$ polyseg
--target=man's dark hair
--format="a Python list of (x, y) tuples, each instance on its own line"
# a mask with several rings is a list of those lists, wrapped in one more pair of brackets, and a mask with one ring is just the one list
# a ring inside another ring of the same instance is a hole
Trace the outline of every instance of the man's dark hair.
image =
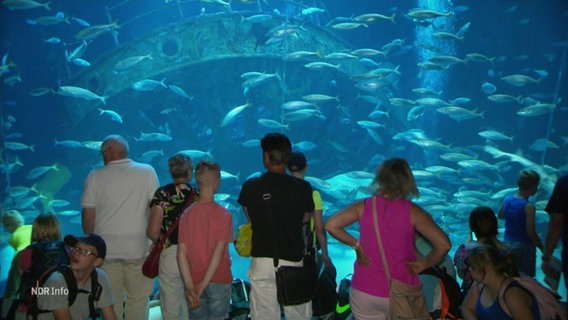
[(269, 160), (271, 164), (278, 165), (286, 164), (289, 160), (291, 155), (291, 143), (289, 139), (284, 135), (280, 133), (267, 133), (261, 140), (261, 145), (263, 152), (267, 152), (269, 155)]

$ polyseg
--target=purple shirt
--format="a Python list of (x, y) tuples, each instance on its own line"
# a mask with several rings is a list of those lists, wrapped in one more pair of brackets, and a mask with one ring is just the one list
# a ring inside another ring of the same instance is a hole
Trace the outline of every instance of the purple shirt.
[[(391, 277), (405, 283), (413, 285), (420, 285), (419, 277), (411, 274), (405, 264), (406, 261), (416, 261), (415, 247), (414, 243), (415, 239), (414, 235), (415, 231), (411, 223), (410, 216), (411, 201), (399, 198), (388, 201), (381, 196), (377, 196), (377, 207), (378, 223)], [(368, 197), (365, 201), (365, 207), (360, 219), (360, 242), (371, 261), (370, 265), (362, 266), (355, 262), (352, 283), (353, 288), (374, 296), (389, 297), (388, 281), (384, 270), (374, 225), (372, 199)]]

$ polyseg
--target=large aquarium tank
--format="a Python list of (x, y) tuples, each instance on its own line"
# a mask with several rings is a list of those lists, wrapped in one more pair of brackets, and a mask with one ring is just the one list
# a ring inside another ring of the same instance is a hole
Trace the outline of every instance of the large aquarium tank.
[[(458, 246), (469, 239), (468, 215), (473, 207), (486, 204), (497, 212), (504, 197), (516, 191), (518, 171), (529, 167), (542, 176), (538, 193), (531, 199), (537, 206), (536, 226), (543, 241), (549, 219), (544, 209), (557, 178), (568, 173), (568, 85), (566, 65), (568, 45), (568, 2), (557, 0), (528, 1), (374, 0), (115, 0), (4, 0), (0, 5), (0, 122), (0, 197), (2, 211), (17, 209), (30, 224), (39, 212), (52, 212), (58, 215), (65, 233), (82, 234), (80, 199), (84, 180), (91, 169), (101, 166), (100, 143), (109, 134), (122, 134), (129, 142), (131, 159), (153, 165), (162, 185), (171, 182), (166, 160), (176, 152), (187, 152), (194, 160), (211, 159), (222, 165), (222, 181), (217, 200), (232, 213), (235, 229), (246, 220), (236, 200), (245, 179), (263, 172), (259, 139), (269, 132), (282, 132), (292, 140), (294, 149), (305, 152), (309, 165), (307, 180), (322, 194), (325, 219), (356, 200), (372, 195), (371, 183), (378, 165), (388, 157), (407, 158), (419, 186), (420, 197), (414, 200), (427, 210), (452, 240), (451, 257)], [(353, 250), (329, 237), (329, 250), (340, 280), (353, 271)], [(12, 253), (6, 243), (11, 234), (0, 227), (3, 281)], [(231, 246), (234, 277), (246, 278), (249, 259), (239, 257)], [(357, 237), (357, 224), (348, 229)]]

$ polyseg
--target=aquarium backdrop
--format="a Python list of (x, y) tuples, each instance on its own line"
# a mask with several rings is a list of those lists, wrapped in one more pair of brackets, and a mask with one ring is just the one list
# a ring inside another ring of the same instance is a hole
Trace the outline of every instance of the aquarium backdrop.
[[(211, 159), (222, 165), (222, 184), (216, 199), (232, 213), (235, 229), (246, 220), (236, 200), (243, 181), (264, 171), (258, 140), (268, 132), (282, 132), (291, 139), (294, 149), (305, 152), (309, 165), (307, 180), (322, 194), (325, 219), (352, 202), (372, 194), (370, 186), (378, 165), (387, 157), (407, 158), (419, 186), (420, 197), (414, 200), (427, 210), (452, 240), (450, 255), (469, 237), (468, 216), (474, 206), (487, 205), (498, 211), (503, 197), (515, 192), (518, 171), (528, 167), (541, 175), (540, 191), (531, 199), (537, 206), (536, 222), (539, 235), (544, 239), (549, 216), (543, 211), (557, 177), (568, 173), (568, 118), (566, 65), (568, 32), (568, 2), (559, 0), (541, 1), (420, 1), (333, 0), (327, 1), (223, 0), (58, 0), (54, 1), (4, 0), (0, 6), (1, 41), (0, 92), (1, 131), (0, 192), (2, 210), (18, 209), (30, 223), (39, 212), (54, 212), (60, 218), (65, 233), (81, 234), (80, 200), (84, 179), (91, 169), (101, 166), (100, 143), (109, 134), (122, 134), (129, 142), (131, 159), (153, 165), (162, 185), (171, 182), (166, 160), (176, 152), (187, 152), (194, 160)], [(329, 245), (332, 260), (338, 268), (338, 280), (352, 272), (353, 249), (330, 238)], [(236, 256), (231, 246), (234, 276), (245, 278), (249, 260)], [(5, 244), (10, 234), (2, 229), (2, 275), (11, 256)], [(357, 224), (348, 228), (357, 237)]]

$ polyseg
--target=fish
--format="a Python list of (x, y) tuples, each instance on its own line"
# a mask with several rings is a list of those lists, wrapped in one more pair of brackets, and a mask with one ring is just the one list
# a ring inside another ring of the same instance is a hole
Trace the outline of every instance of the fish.
[(379, 124), (375, 122), (366, 120), (359, 120), (361, 121), (357, 121), (357, 124), (363, 128), (366, 129), (376, 129), (386, 126), (383, 124)]
[(436, 95), (438, 96), (442, 94), (443, 92), (443, 90), (437, 91), (427, 88), (416, 88), (412, 89), (412, 92), (420, 94), (432, 95)]
[(311, 141), (301, 141), (297, 143), (294, 143), (292, 147), (295, 149), (297, 149), (303, 152), (312, 150), (316, 148), (317, 148), (317, 144)]
[(497, 87), (491, 83), (486, 81), (481, 85), (481, 89), (484, 94), (489, 95), (490, 95), (497, 91)]
[(470, 159), (466, 160), (462, 160), (457, 162), (458, 165), (466, 169), (477, 170), (492, 170), (499, 171), (499, 169), (495, 166), (484, 161), (476, 159)]
[(62, 211), (56, 212), (56, 215), (69, 217), (72, 216), (76, 216), (80, 214), (81, 212), (78, 210), (66, 210)]
[(71, 204), (71, 202), (66, 200), (60, 199), (52, 199), (52, 200), (48, 202), (48, 207), (62, 207), (67, 206)]
[(80, 58), (76, 58), (76, 59), (71, 60), (71, 62), (78, 66), (83, 67), (89, 67), (91, 65), (90, 62), (89, 62), (85, 60)]
[(56, 93), (60, 95), (65, 96), (77, 98), (81, 98), (87, 100), (100, 100), (105, 106), (107, 97), (105, 96), (100, 96), (94, 93), (87, 89), (75, 86), (61, 86)]
[(54, 91), (50, 88), (41, 87), (39, 88), (35, 88), (31, 90), (29, 94), (34, 97), (37, 97), (45, 95)]
[(221, 170), (220, 172), (220, 176), (221, 180), (228, 180), (233, 179), (237, 181), (239, 181), (239, 174), (235, 175), (225, 171)]
[(284, 120), (288, 122), (300, 121), (315, 117), (318, 118), (323, 118), (323, 115), (320, 110), (314, 109), (297, 109), (299, 110), (292, 111), (284, 114)]
[(312, 70), (331, 69), (339, 69), (341, 64), (335, 65), (325, 62), (312, 62), (304, 65), (304, 67), (305, 67)]
[(61, 41), (62, 40), (58, 37), (51, 37), (49, 38), (44, 40), (44, 42), (54, 44), (59, 44)]
[(488, 99), (493, 102), (500, 103), (504, 103), (511, 102), (515, 101), (519, 103), (521, 102), (521, 96), (519, 96), (515, 97), (510, 95), (504, 94), (495, 94), (493, 95), (487, 96)]
[(177, 86), (169, 84), (168, 87), (172, 92), (181, 97), (192, 100), (192, 97), (187, 94), (183, 89)]
[(370, 23), (375, 22), (381, 20), (386, 20), (390, 21), (394, 24), (396, 24), (395, 20), (396, 14), (397, 13), (393, 13), (393, 14), (389, 16), (381, 14), (375, 13), (368, 13), (366, 14), (362, 14), (354, 17), (353, 19), (356, 21), (366, 23)]
[(258, 122), (259, 124), (265, 127), (273, 129), (281, 129), (283, 128), (289, 130), (289, 125), (285, 125), (277, 121), (269, 119), (262, 118), (258, 120)]
[(314, 56), (321, 57), (321, 53), (318, 51), (295, 51), (284, 55), (283, 60), (288, 61), (292, 61), (299, 60)]
[(136, 138), (135, 136), (135, 141), (148, 142), (160, 141), (162, 142), (167, 141), (171, 141), (172, 137), (166, 134), (160, 133), (141, 133), (140, 137)]
[(126, 70), (136, 65), (145, 59), (154, 60), (151, 53), (147, 55), (134, 56), (126, 58), (116, 63), (114, 67), (114, 70), (118, 72)]
[(416, 100), (417, 105), (422, 105), (426, 107), (436, 107), (434, 108), (442, 107), (446, 107), (450, 106), (450, 104), (442, 99), (430, 97), (426, 97), (424, 98), (420, 98)]
[(477, 157), (472, 155), (456, 152), (449, 152), (440, 155), (440, 158), (447, 161), (457, 162), (458, 161), (475, 159)]
[(6, 7), (11, 10), (23, 10), (32, 9), (40, 7), (42, 7), (49, 11), (51, 11), (50, 7), (51, 1), (49, 1), (45, 3), (41, 3), (36, 1), (30, 0), (5, 0), (1, 3)]
[(331, 26), (333, 29), (342, 30), (349, 30), (357, 28), (362, 26), (367, 27), (368, 27), (368, 25), (364, 23), (356, 22), (342, 22), (331, 25)]
[(92, 40), (107, 32), (120, 28), (120, 26), (117, 21), (114, 22), (109, 24), (97, 25), (88, 27), (82, 30), (76, 34), (75, 38), (79, 40)]
[(508, 140), (512, 142), (513, 142), (514, 137), (510, 136), (508, 136), (498, 131), (494, 130), (484, 130), (486, 131), (482, 131), (478, 132), (478, 135), (488, 140), (497, 141), (504, 140)]
[(333, 59), (337, 60), (352, 59), (359, 59), (359, 57), (358, 56), (347, 53), (341, 52), (334, 52), (324, 56), (325, 59)]
[(22, 82), (21, 76), (19, 75), (16, 75), (9, 77), (4, 80), (3, 83), (11, 87), (13, 87), (17, 84)]
[(27, 179), (35, 179), (45, 174), (49, 171), (52, 170), (59, 171), (59, 168), (56, 162), (55, 164), (54, 164), (50, 166), (40, 166), (33, 168), (35, 169), (30, 170), (26, 176)]
[(57, 146), (61, 146), (71, 148), (80, 148), (84, 146), (82, 143), (82, 142), (74, 140), (64, 140), (58, 141), (56, 138), (55, 141), (54, 145)]
[(459, 36), (455, 34), (447, 32), (434, 32), (432, 35), (433, 37), (444, 40), (458, 40), (463, 42), (464, 36)]
[(210, 151), (205, 152), (205, 151), (198, 150), (194, 149), (191, 149), (187, 150), (183, 150), (179, 152), (189, 156), (193, 159), (205, 158), (205, 157), (209, 158), (213, 158), (213, 157)]
[(142, 158), (150, 160), (154, 158), (155, 157), (160, 156), (164, 156), (164, 153), (162, 149), (160, 150), (151, 150), (147, 151), (142, 154)]
[(97, 108), (99, 109), (100, 115), (106, 114), (107, 115), (111, 118), (111, 120), (115, 121), (119, 123), (123, 123), (122, 116), (115, 111), (108, 109)]
[(260, 146), (260, 140), (258, 139), (250, 139), (241, 143), (242, 146), (250, 148), (252, 147), (256, 147)]
[(328, 95), (322, 94), (310, 94), (302, 96), (303, 99), (308, 101), (312, 103), (318, 103), (333, 100), (340, 102), (338, 97), (337, 96), (333, 97)]
[(559, 149), (559, 146), (553, 142), (545, 138), (540, 138), (542, 139), (538, 139), (532, 143), (529, 147), (529, 149), (539, 152), (542, 152), (548, 149)]
[(259, 23), (271, 20), (273, 19), (273, 16), (269, 14), (254, 14), (256, 15), (249, 16), (243, 19), (243, 20), (248, 22), (251, 23)]
[(376, 131), (371, 128), (365, 128), (367, 132), (373, 141), (374, 141), (379, 145), (384, 145), (384, 141)]
[(453, 12), (448, 12), (444, 13), (432, 10), (423, 9), (419, 8), (418, 8), (408, 11), (406, 15), (410, 17), (418, 20), (422, 20), (436, 18), (444, 16), (447, 17), (453, 14)]
[(429, 61), (425, 61), (417, 64), (417, 66), (423, 69), (428, 70), (445, 70), (449, 69), (449, 65), (443, 65)]
[(288, 101), (282, 104), (282, 108), (286, 110), (297, 110), (301, 109), (310, 108), (314, 107), (314, 104), (309, 102), (297, 100), (292, 100), (294, 101)]
[(441, 107), (436, 109), (436, 111), (446, 115), (455, 120), (459, 122), (463, 120), (479, 117), (484, 118), (484, 111), (480, 112), (475, 112), (478, 110), (471, 110), (464, 108), (456, 106), (448, 106), (446, 107)]
[(69, 18), (64, 16), (63, 12), (57, 12), (57, 14), (53, 16), (44, 16), (36, 18), (32, 20), (35, 24), (43, 25), (44, 26), (55, 25), (60, 23), (65, 22), (68, 24), (70, 24)]
[(515, 74), (507, 76), (501, 77), (501, 80), (513, 86), (518, 87), (523, 87), (530, 84), (538, 84), (541, 82), (542, 78), (535, 79), (531, 77), (525, 75), (519, 74)]
[(239, 114), (246, 108), (252, 105), (252, 104), (248, 102), (243, 105), (238, 106), (232, 109), (226, 114), (222, 120), (221, 125), (221, 127), (224, 127), (235, 119), (235, 117)]
[(27, 145), (22, 143), (7, 141), (9, 142), (5, 142), (4, 146), (9, 150), (29, 150), (33, 152), (35, 152), (34, 147), (34, 145)]
[(326, 11), (325, 9), (314, 7), (309, 7), (301, 10), (301, 15), (305, 16), (308, 15), (318, 14), (325, 13)]
[(556, 105), (554, 104), (537, 103), (532, 105), (531, 105), (524, 108), (518, 111), (517, 112), (518, 115), (526, 117), (530, 117), (542, 115), (547, 113), (551, 111), (556, 108)]
[(81, 45), (80, 45), (76, 48), (69, 54), (67, 54), (67, 61), (72, 61), (72, 60), (80, 58), (86, 51), (87, 47), (87, 43), (86, 41), (82, 41)]
[(160, 81), (157, 81), (152, 79), (148, 79), (140, 80), (132, 84), (132, 88), (138, 91), (151, 91), (155, 89), (156, 87), (161, 86), (165, 88), (169, 88), (168, 87), (165, 83), (165, 78)]
[(356, 49), (351, 51), (350, 53), (357, 56), (362, 57), (367, 57), (371, 56), (382, 55), (386, 57), (386, 53), (383, 51), (378, 50), (370, 48), (359, 48), (361, 49)]
[(490, 58), (482, 54), (478, 53), (469, 53), (465, 55), (465, 59), (466, 61), (483, 62), (488, 62), (492, 64), (493, 66), (495, 58), (496, 57), (492, 57)]
[(429, 58), (428, 57), (428, 61), (440, 65), (451, 65), (459, 63), (463, 63), (465, 64), (468, 62), (465, 60), (463, 60), (454, 56), (442, 55), (438, 56), (433, 56)]
[(100, 150), (102, 145), (102, 141), (85, 141), (81, 142), (83, 146), (84, 147), (91, 150)]

